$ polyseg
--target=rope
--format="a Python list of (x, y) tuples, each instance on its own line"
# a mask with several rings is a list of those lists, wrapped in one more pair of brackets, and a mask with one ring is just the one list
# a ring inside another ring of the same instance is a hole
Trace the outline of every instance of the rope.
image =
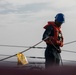
[[(23, 52), (27, 51), (36, 46), (48, 38), (47, 36), (44, 40), (42, 40), (36, 44), (31, 47), (30, 47), (27, 49), (20, 52), (21, 53), (25, 53)], [(14, 55), (9, 56), (0, 60), (1, 61), (8, 59), (17, 55), (18, 54), (14, 54)]]
[[(27, 46), (23, 46), (11, 45), (0, 45), (0, 46), (7, 47), (15, 47), (26, 48), (30, 48), (28, 47), (34, 48), (45, 49), (47, 47), (37, 47)], [(76, 40), (69, 42), (63, 44), (65, 45), (72, 44), (70, 43), (75, 43), (76, 41)]]
[(27, 49), (21, 52), (22, 53), (32, 48), (33, 48), (39, 44), (45, 40), (43, 40), (39, 42), (31, 47), (30, 47)]
[(17, 55), (18, 54), (14, 54), (14, 55), (9, 56), (5, 58), (1, 59), (0, 60), (1, 61), (8, 59)]
[(67, 52), (76, 53), (76, 51), (72, 51), (66, 50), (61, 50)]
[(26, 48), (30, 46), (23, 46), (11, 45), (0, 45), (0, 46), (7, 47), (17, 47)]
[[(61, 50), (65, 52), (76, 53), (76, 51), (72, 51), (66, 50)], [(12, 55), (0, 54), (0, 56), (12, 56)], [(38, 58), (42, 58), (44, 57), (40, 57)], [(33, 58), (35, 58), (34, 56)]]
[(76, 41), (75, 39), (74, 41), (68, 42), (63, 45), (65, 45), (73, 43), (75, 43)]
[[(43, 57), (35, 57), (29, 56), (31, 57), (27, 56), (25, 57), (29, 58), (33, 58), (40, 59), (46, 59)], [(63, 61), (75, 62), (76, 62), (76, 60), (71, 60), (63, 59)], [(10, 62), (15, 63), (15, 61), (7, 61), (5, 62)], [(41, 63), (42, 63), (42, 62), (41, 61)]]
[[(23, 53), (31, 49), (32, 48), (40, 48), (45, 49), (45, 47), (34, 47), (36, 46), (48, 38), (49, 37), (46, 38), (43, 40), (32, 46), (27, 49), (20, 52), (21, 53)], [(21, 46), (9, 45), (0, 45), (0, 46), (13, 47), (24, 47), (25, 49), (25, 46)], [(17, 55), (18, 54), (14, 54), (14, 55), (9, 56), (0, 60), (1, 61), (8, 59)], [(76, 42), (76, 41), (72, 41), (70, 42), (63, 44), (65, 45)], [(52, 43), (56, 49), (57, 49), (53, 43)], [(69, 52), (74, 52), (72, 51), (66, 51)]]
[[(56, 50), (59, 50), (54, 44), (51, 40), (50, 41)], [(60, 54), (61, 65), (63, 66), (62, 58)]]

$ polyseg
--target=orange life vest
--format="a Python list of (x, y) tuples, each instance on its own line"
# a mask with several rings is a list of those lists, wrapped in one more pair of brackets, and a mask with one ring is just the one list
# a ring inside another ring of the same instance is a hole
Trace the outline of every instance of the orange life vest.
[(50, 36), (49, 39), (48, 39), (44, 41), (48, 44), (49, 44), (53, 45), (51, 44), (58, 45), (61, 47), (63, 46), (63, 38), (62, 33), (60, 29), (62, 27), (57, 27), (55, 23), (53, 22), (47, 22), (49, 23), (45, 26), (44, 27), (45, 30), (49, 25), (52, 25), (54, 29), (54, 36)]

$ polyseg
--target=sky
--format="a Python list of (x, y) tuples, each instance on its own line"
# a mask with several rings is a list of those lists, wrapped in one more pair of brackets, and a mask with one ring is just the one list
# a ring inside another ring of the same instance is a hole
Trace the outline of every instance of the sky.
[[(68, 42), (76, 40), (76, 32), (75, 34), (76, 28), (76, 0), (0, 0), (0, 45), (11, 45), (26, 46), (32, 46), (41, 41), (42, 40), (42, 36), (44, 31), (43, 27), (47, 24), (48, 21), (54, 21), (55, 18), (54, 18), (57, 13), (63, 13), (65, 16), (65, 23), (63, 24), (61, 29), (64, 37), (64, 44)], [(21, 51), (26, 50), (26, 48), (22, 48), (8, 47), (2, 47), (0, 46), (0, 52), (1, 54), (12, 55)], [(24, 53), (24, 55), (29, 56), (45, 57), (44, 56), (44, 51), (46, 50), (38, 49), (30, 49), (30, 50)], [(75, 53), (71, 53), (65, 52), (62, 51), (61, 55), (62, 57), (62, 59), (72, 60), (76, 60), (76, 55)], [(65, 45), (60, 49), (65, 50), (76, 51), (76, 43), (71, 43), (73, 44)], [(45, 42), (43, 42), (37, 46), (45, 47), (46, 47), (46, 46)]]

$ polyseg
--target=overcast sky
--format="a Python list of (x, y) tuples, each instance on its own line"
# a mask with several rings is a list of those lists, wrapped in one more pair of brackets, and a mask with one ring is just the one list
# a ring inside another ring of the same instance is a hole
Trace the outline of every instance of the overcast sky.
[[(0, 45), (13, 45), (28, 46), (32, 46), (42, 40), (42, 36), (44, 31), (43, 26), (45, 26), (46, 25), (48, 21), (54, 21), (54, 18), (57, 13), (63, 13), (65, 16), (65, 22), (62, 26), (62, 32), (64, 36), (64, 43), (65, 43), (76, 40), (76, 32), (75, 34), (76, 30), (76, 0), (0, 0)], [(27, 48), (14, 48), (0, 47), (0, 53), (3, 54), (11, 54), (11, 55), (24, 50)], [(40, 49), (42, 50), (36, 49), (32, 49), (24, 53), (27, 56), (44, 56), (44, 50)], [(61, 54), (63, 59), (74, 60), (76, 60), (76, 54), (69, 53), (63, 52)], [(65, 45), (62, 49), (67, 50), (76, 51), (76, 43), (72, 43), (74, 44)], [(46, 45), (44, 42), (37, 46), (41, 46), (46, 47)]]

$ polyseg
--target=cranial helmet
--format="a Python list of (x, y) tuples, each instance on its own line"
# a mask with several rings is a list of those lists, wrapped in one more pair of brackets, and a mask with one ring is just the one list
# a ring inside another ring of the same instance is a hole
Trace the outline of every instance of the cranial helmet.
[(65, 19), (64, 18), (64, 14), (60, 13), (58, 13), (55, 17), (55, 19), (56, 21), (64, 23)]

